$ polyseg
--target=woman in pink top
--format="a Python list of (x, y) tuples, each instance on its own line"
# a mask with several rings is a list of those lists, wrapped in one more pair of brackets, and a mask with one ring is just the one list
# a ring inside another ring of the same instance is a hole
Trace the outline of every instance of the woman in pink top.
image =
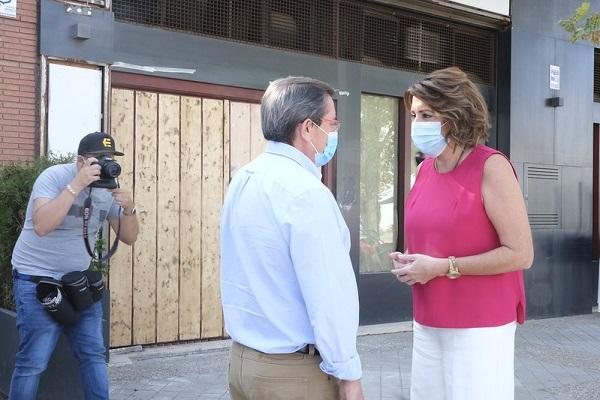
[(412, 116), (412, 138), (416, 146), (427, 158), (419, 166), (415, 183), (407, 199), (405, 224), (407, 251), (390, 254), (394, 262), (393, 272), (401, 282), (412, 286), (414, 309), (414, 333), (411, 390), (411, 400), (442, 400), (514, 399), (514, 339), (516, 323), (523, 323), (525, 316), (525, 297), (522, 270), (530, 267), (533, 259), (532, 238), (522, 194), (512, 166), (503, 154), (484, 145), (490, 125), (486, 102), (473, 83), (459, 68), (448, 68), (434, 72), (409, 88), (404, 98)]

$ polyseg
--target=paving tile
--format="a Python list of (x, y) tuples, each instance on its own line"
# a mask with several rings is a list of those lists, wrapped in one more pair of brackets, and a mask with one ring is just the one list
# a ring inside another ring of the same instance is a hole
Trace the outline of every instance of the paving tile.
[[(579, 316), (529, 321), (517, 329), (515, 352), (515, 400), (591, 400), (600, 399), (600, 313)], [(109, 369), (111, 380), (111, 400), (140, 399), (167, 400), (186, 400), (190, 399), (223, 400), (229, 399), (227, 379), (228, 349), (193, 352), (182, 356), (173, 356), (166, 347), (163, 351), (154, 349), (147, 354), (134, 354), (128, 357), (131, 363), (111, 364)], [(363, 386), (366, 400), (409, 399), (412, 343), (412, 334), (408, 332), (363, 336), (358, 339), (358, 347), (363, 367)]]

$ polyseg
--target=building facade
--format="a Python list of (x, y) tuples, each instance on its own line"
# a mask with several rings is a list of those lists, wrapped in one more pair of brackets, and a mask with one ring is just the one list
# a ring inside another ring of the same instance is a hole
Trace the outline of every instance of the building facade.
[[(586, 43), (571, 44), (557, 21), (574, 13), (578, 0), (453, 1), (405, 0), (360, 1), (356, 0), (290, 1), (192, 0), (63, 2), (39, 1), (39, 50), (32, 62), (39, 64), (35, 95), (41, 100), (28, 110), (38, 116), (26, 158), (50, 151), (68, 152), (87, 131), (109, 129), (124, 150), (122, 184), (133, 188), (143, 228), (134, 248), (122, 248), (111, 262), (111, 345), (116, 346), (213, 338), (224, 336), (218, 288), (219, 267), (218, 224), (222, 198), (236, 169), (261, 153), (264, 143), (260, 129), (259, 98), (270, 81), (287, 75), (303, 75), (325, 80), (337, 89), (336, 108), (343, 123), (336, 158), (324, 171), (324, 181), (334, 193), (352, 234), (351, 256), (358, 281), (361, 304), (361, 325), (411, 320), (412, 314), (410, 290), (391, 276), (387, 252), (403, 248), (403, 205), (415, 172), (414, 150), (410, 141), (410, 121), (401, 101), (405, 90), (432, 70), (455, 65), (470, 73), (488, 102), (492, 125), (488, 144), (505, 152), (513, 161), (526, 199), (536, 247), (535, 267), (525, 272), (530, 318), (591, 312), (597, 301), (598, 275), (598, 162), (600, 103), (594, 103), (595, 49)], [(3, 155), (7, 136), (4, 129), (0, 133)], [(599, 0), (592, 2), (592, 8), (600, 10)], [(0, 29), (9, 24), (0, 17)]]
[(18, 4), (18, 9), (9, 8), (10, 1), (6, 5), (5, 17), (0, 10), (0, 163), (10, 161), (31, 160), (39, 151), (39, 110), (37, 106), (39, 99), (39, 76), (38, 27), (38, 9), (36, 0), (21, 0)]

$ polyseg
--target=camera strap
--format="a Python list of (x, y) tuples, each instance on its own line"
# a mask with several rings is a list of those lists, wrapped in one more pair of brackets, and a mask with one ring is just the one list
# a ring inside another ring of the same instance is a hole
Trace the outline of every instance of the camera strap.
[(118, 226), (115, 239), (107, 254), (104, 256), (97, 257), (91, 247), (89, 241), (88, 234), (89, 222), (91, 211), (91, 205), (92, 201), (91, 194), (92, 189), (90, 186), (89, 190), (88, 195), (84, 202), (83, 217), (83, 238), (86, 249), (88, 253), (92, 258), (93, 260), (106, 261), (115, 253), (117, 249), (120, 236), (121, 220), (121, 208), (119, 205), (118, 220)]

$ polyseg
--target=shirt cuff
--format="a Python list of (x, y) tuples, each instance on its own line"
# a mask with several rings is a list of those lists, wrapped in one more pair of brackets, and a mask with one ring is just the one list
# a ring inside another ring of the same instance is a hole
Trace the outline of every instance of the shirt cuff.
[(360, 358), (358, 354), (356, 354), (347, 361), (343, 362), (330, 364), (323, 361), (320, 365), (320, 369), (325, 373), (333, 376), (341, 380), (353, 381), (361, 378), (362, 374), (362, 368)]

